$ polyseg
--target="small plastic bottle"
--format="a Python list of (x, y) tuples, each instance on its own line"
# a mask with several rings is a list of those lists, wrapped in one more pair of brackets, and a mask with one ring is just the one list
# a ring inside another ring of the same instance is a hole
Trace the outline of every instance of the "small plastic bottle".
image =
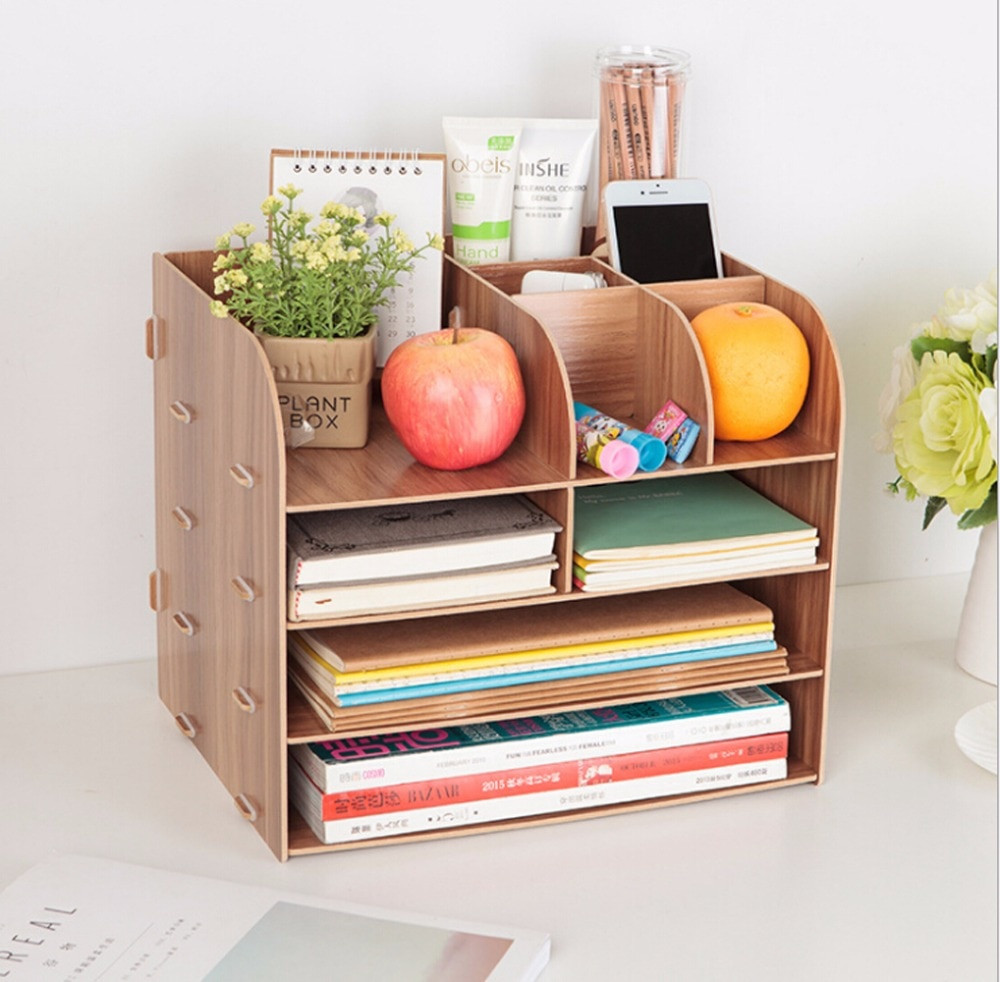
[(635, 447), (619, 439), (603, 441), (597, 433), (585, 424), (577, 422), (577, 445), (579, 459), (617, 479), (624, 479), (633, 475), (639, 466), (639, 452)]

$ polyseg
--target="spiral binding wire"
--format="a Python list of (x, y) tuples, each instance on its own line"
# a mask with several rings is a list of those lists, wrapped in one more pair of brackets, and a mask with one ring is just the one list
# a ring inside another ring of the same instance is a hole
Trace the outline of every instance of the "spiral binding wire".
[(299, 174), (305, 171), (312, 173), (318, 172), (361, 175), (366, 171), (373, 176), (381, 171), (378, 163), (382, 162), (381, 172), (386, 175), (394, 174), (421, 176), (423, 171), (419, 163), (420, 149), (403, 151), (383, 150), (353, 151), (315, 150), (307, 151), (297, 147), (292, 153), (294, 160), (292, 171)]

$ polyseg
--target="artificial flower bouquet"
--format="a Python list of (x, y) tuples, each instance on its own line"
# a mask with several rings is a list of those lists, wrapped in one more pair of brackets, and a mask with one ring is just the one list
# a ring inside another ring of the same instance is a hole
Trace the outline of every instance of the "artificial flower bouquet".
[[(376, 308), (388, 301), (387, 291), (398, 285), (398, 274), (413, 271), (413, 261), (429, 248), (443, 249), (442, 236), (428, 234), (428, 241), (418, 249), (402, 231), (393, 227), (394, 216), (385, 212), (370, 216), (357, 208), (331, 201), (322, 207), (319, 221), (310, 228), (314, 216), (294, 206), (294, 199), (303, 192), (289, 183), (265, 199), (260, 208), (268, 222), (268, 241), (249, 243), (255, 227), (247, 222), (237, 224), (217, 241), (215, 293), (220, 298), (212, 302), (212, 312), (219, 317), (232, 316), (259, 332), (282, 337), (328, 338), (361, 336), (377, 319)], [(241, 246), (233, 246), (234, 238), (243, 241)]]
[(895, 349), (892, 371), (879, 405), (883, 431), (875, 441), (878, 450), (894, 454), (898, 476), (887, 488), (910, 499), (925, 497), (924, 529), (946, 505), (958, 518), (958, 527), (967, 529), (985, 525), (997, 518), (997, 277), (995, 269), (989, 278), (973, 290), (951, 289), (933, 319), (916, 326), (909, 341)]

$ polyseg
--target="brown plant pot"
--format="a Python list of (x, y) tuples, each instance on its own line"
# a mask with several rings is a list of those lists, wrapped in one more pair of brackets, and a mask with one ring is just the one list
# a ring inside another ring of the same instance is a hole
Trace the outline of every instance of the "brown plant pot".
[(371, 329), (359, 337), (334, 339), (279, 337), (257, 333), (273, 371), (288, 446), (306, 448), (362, 448), (368, 440), (371, 399), (371, 385), (375, 364), (375, 330)]

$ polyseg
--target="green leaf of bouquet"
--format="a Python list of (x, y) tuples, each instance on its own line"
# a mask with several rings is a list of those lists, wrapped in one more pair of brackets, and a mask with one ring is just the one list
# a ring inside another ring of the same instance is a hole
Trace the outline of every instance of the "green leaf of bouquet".
[(994, 376), (994, 372), (997, 359), (997, 346), (991, 345), (987, 350), (984, 356), (984, 362), (983, 373), (991, 380)]
[(925, 354), (937, 350), (958, 354), (964, 361), (971, 362), (971, 352), (968, 343), (948, 338), (939, 338), (920, 336), (911, 340), (911, 351), (915, 360), (919, 364)]
[(922, 530), (926, 530), (934, 518), (947, 504), (946, 499), (936, 496), (932, 496), (927, 499), (922, 526)]
[(973, 529), (987, 525), (997, 520), (997, 486), (995, 482), (985, 501), (978, 509), (966, 511), (959, 519), (957, 523), (959, 529)]

